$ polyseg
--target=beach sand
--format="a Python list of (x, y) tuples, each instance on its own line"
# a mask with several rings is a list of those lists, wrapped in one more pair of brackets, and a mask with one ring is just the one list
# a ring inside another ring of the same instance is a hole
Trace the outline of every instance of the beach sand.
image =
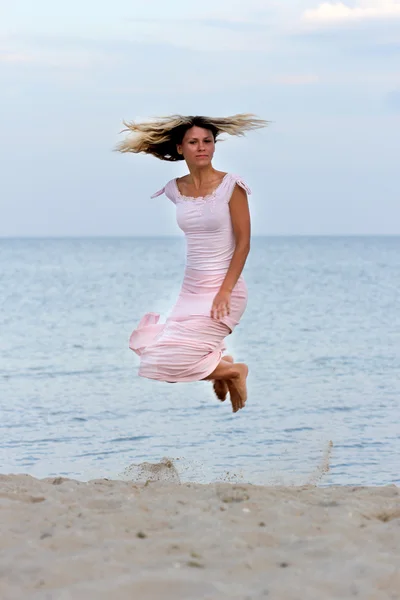
[(364, 599), (400, 599), (400, 496), (398, 487), (268, 487), (223, 483), (205, 485), (155, 481), (141, 482), (98, 480), (83, 482), (61, 478), (36, 479), (28, 475), (1, 475), (0, 480), (1, 540), (0, 545), (0, 600), (83, 600), (252, 599), (264, 598), (313, 600), (359, 598)]

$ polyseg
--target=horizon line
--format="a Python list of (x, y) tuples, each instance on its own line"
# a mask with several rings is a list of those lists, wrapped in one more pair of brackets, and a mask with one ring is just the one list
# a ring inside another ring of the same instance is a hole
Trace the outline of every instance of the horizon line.
[[(18, 235), (4, 236), (0, 235), (0, 241), (5, 240), (50, 240), (83, 239), (180, 239), (185, 240), (184, 235), (123, 235), (101, 234), (96, 235), (84, 234), (78, 235), (69, 234), (65, 235)], [(302, 238), (306, 237), (325, 238), (382, 237), (400, 237), (400, 233), (331, 233), (327, 234), (323, 233), (298, 233), (292, 234), (288, 233), (286, 234), (253, 234), (251, 239), (262, 238)]]

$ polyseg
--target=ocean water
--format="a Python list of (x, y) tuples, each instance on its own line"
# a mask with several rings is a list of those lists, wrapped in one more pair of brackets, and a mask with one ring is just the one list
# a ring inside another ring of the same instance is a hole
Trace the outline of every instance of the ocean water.
[(61, 475), (82, 479), (125, 476), (131, 464), (157, 463), (165, 457), (172, 460), (182, 480), (206, 482), (221, 480), (290, 485), (305, 483), (375, 485), (400, 483), (400, 237), (311, 238), (255, 238), (244, 275), (249, 289), (249, 304), (241, 324), (227, 340), (228, 348), (237, 360), (249, 363), (249, 398), (245, 409), (233, 415), (228, 402), (220, 403), (213, 395), (210, 383), (166, 384), (137, 377), (138, 357), (128, 349), (128, 337), (143, 313), (152, 310), (166, 316), (178, 293), (183, 272), (185, 248), (183, 238), (143, 239), (0, 239), (0, 471), (4, 473), (27, 473), (39, 477)]

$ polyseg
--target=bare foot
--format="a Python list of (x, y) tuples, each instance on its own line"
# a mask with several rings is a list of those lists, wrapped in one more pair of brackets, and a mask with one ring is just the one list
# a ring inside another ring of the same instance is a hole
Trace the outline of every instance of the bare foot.
[[(228, 386), (226, 381), (222, 380), (214, 380), (213, 384), (213, 388), (216, 395), (219, 400), (223, 401), (226, 399), (228, 392)], [(229, 355), (227, 355), (222, 357), (222, 360), (227, 361), (225, 362), (233, 363), (234, 361), (233, 357)]]
[(240, 409), (244, 407), (247, 399), (247, 390), (246, 381), (248, 373), (248, 367), (244, 363), (240, 363), (236, 365), (239, 371), (239, 375), (235, 378), (227, 381), (227, 385), (229, 390), (232, 407), (233, 412), (237, 412)]

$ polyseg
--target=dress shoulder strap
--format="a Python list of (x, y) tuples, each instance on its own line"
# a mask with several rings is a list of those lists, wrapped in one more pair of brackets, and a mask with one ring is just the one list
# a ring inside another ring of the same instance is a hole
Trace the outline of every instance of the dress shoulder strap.
[(160, 196), (165, 193), (165, 186), (150, 196), (151, 199), (153, 199)]
[(240, 176), (235, 174), (229, 174), (225, 179), (221, 190), (221, 194), (226, 202), (229, 203), (236, 185), (238, 185), (245, 190), (248, 195), (251, 195), (251, 190), (248, 186)]
[(231, 174), (232, 187), (232, 191), (236, 184), (243, 188), (249, 196), (250, 195), (252, 194), (251, 190), (247, 184), (244, 181), (241, 176), (235, 174)]
[(160, 196), (164, 194), (175, 204), (176, 204), (177, 196), (176, 191), (175, 180), (170, 180), (165, 186), (156, 192), (151, 196), (151, 199), (153, 199)]

